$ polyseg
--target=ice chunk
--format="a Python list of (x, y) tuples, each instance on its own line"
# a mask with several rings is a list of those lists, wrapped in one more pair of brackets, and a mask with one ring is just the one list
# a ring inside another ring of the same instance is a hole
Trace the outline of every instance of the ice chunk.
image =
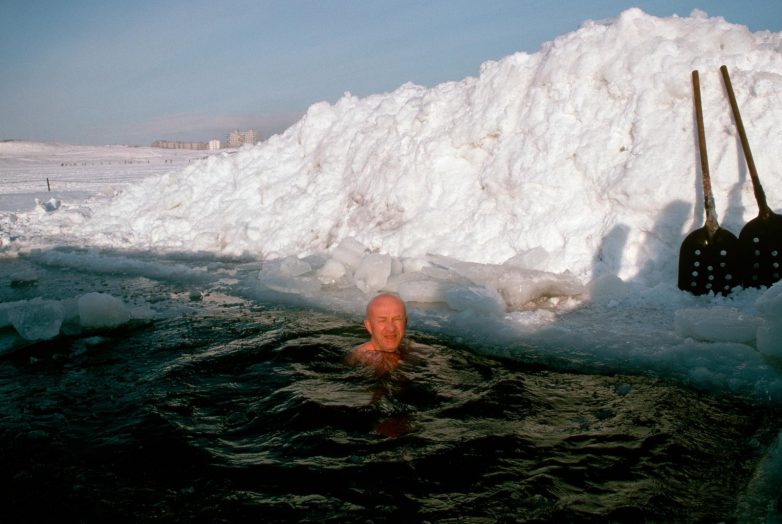
[(755, 305), (757, 309), (764, 318), (762, 324), (758, 329), (756, 342), (758, 351), (766, 355), (782, 358), (782, 281), (776, 283), (772, 286), (756, 300)]
[(628, 288), (624, 281), (615, 275), (607, 274), (593, 280), (588, 284), (587, 289), (592, 300), (599, 302), (609, 302), (612, 300), (617, 300), (625, 297), (628, 293)]
[(497, 287), (510, 308), (520, 308), (532, 301), (542, 297), (567, 297), (580, 295), (584, 291), (584, 287), (576, 277), (568, 272), (558, 274), (534, 270), (519, 270), (503, 272), (497, 280)]
[(548, 262), (550, 255), (547, 250), (542, 247), (538, 246), (518, 254), (506, 261), (504, 265), (517, 267), (524, 269), (544, 270), (549, 266)]
[(273, 260), (265, 262), (259, 274), (259, 279), (261, 284), (272, 290), (285, 293), (302, 295), (315, 293), (320, 290), (321, 285), (317, 278), (313, 275), (307, 275), (311, 270), (310, 264), (304, 261), (299, 260), (295, 257), (288, 257), (281, 260)]
[(73, 335), (81, 333), (81, 326), (79, 314), (78, 303), (77, 298), (69, 298), (61, 301), (60, 302), (64, 312), (64, 319), (60, 330), (63, 335)]
[(425, 257), (411, 257), (409, 258), (405, 258), (400, 261), (402, 265), (402, 272), (409, 273), (420, 272), (423, 268), (431, 266), (430, 261)]
[(284, 275), (294, 277), (302, 275), (311, 271), (312, 267), (305, 261), (301, 260), (294, 256), (291, 256), (284, 258), (280, 264), (280, 272)]
[(130, 318), (130, 312), (122, 300), (111, 295), (102, 293), (92, 292), (79, 297), (77, 301), (80, 320), (82, 327), (89, 328), (109, 328), (116, 327), (127, 322)]
[(423, 303), (446, 302), (446, 293), (453, 285), (439, 280), (427, 279), (420, 279), (416, 280), (409, 280), (401, 281), (397, 287), (397, 292), (402, 299), (407, 302), (419, 302)]
[(501, 295), (494, 289), (484, 287), (471, 286), (467, 287), (455, 287), (447, 290), (445, 294), (447, 304), (452, 309), (458, 311), (471, 310), (476, 312), (494, 315), (502, 315), (505, 311), (505, 304)]
[(397, 275), (403, 273), (404, 269), (404, 265), (402, 261), (398, 258), (392, 257), (391, 260), (391, 275)]
[(15, 305), (8, 313), (9, 320), (21, 337), (30, 341), (51, 339), (58, 335), (64, 319), (64, 309), (59, 301), (45, 300), (39, 297), (32, 300), (14, 303)]
[(755, 305), (759, 312), (764, 316), (770, 318), (782, 318), (782, 281), (779, 281), (772, 286), (756, 300)]
[(758, 328), (756, 344), (759, 352), (764, 354), (782, 359), (782, 319), (767, 320)]
[(528, 328), (538, 329), (549, 325), (555, 322), (557, 317), (555, 313), (551, 311), (543, 309), (533, 309), (535, 310), (521, 311), (517, 311), (511, 312), (508, 316), (509, 319), (521, 326)]
[(142, 303), (134, 306), (130, 310), (130, 314), (131, 318), (144, 321), (145, 320), (151, 320), (155, 318), (155, 311), (150, 304), (146, 303)]
[(44, 211), (48, 213), (52, 212), (60, 208), (61, 202), (59, 199), (51, 198), (47, 201), (42, 201), (35, 197), (35, 204)]
[(676, 311), (674, 315), (674, 326), (676, 333), (683, 337), (689, 337), (703, 341), (724, 342), (750, 343), (756, 338), (756, 334), (761, 323), (761, 319), (740, 311), (734, 308), (719, 306), (718, 307), (695, 309), (681, 309)]
[(291, 277), (283, 275), (277, 272), (266, 272), (262, 271), (259, 277), (260, 282), (268, 288), (278, 292), (301, 295), (316, 293), (320, 290), (321, 284), (316, 278), (310, 277)]
[(326, 261), (324, 265), (317, 272), (318, 279), (324, 284), (332, 284), (336, 282), (346, 275), (346, 267), (340, 262), (332, 258)]
[(350, 269), (355, 270), (360, 264), (368, 250), (363, 244), (352, 238), (344, 238), (331, 254), (332, 258), (340, 262)]
[(380, 254), (370, 254), (365, 256), (355, 271), (354, 276), (355, 285), (365, 293), (370, 294), (384, 288), (391, 273), (391, 256)]
[(38, 281), (38, 275), (35, 271), (31, 269), (27, 269), (14, 273), (10, 275), (10, 279), (11, 287), (31, 287), (37, 285)]
[(521, 268), (507, 265), (483, 264), (459, 261), (439, 256), (431, 259), (440, 267), (445, 268), (474, 283), (497, 289), (504, 299), (508, 307), (516, 309), (521, 308), (530, 302), (542, 297), (564, 297), (580, 295), (584, 292), (584, 286), (575, 276), (568, 272), (557, 273)]
[(11, 319), (11, 315), (18, 302), (11, 303), (0, 303), (0, 328), (4, 328), (12, 325)]

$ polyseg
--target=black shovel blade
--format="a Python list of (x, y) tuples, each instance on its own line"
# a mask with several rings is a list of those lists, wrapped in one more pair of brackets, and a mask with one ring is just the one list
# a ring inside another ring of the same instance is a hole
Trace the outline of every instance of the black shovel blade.
[(705, 226), (694, 231), (687, 236), (681, 246), (679, 257), (678, 287), (695, 295), (711, 293), (726, 295), (735, 287), (741, 285), (741, 280), (739, 270), (739, 251), (738, 240), (734, 234), (719, 227), (711, 239)]
[(769, 287), (779, 280), (782, 275), (780, 267), (782, 263), (782, 216), (772, 213), (766, 217), (759, 216), (749, 221), (742, 229), (739, 236), (739, 247), (741, 255), (741, 276), (744, 287)]

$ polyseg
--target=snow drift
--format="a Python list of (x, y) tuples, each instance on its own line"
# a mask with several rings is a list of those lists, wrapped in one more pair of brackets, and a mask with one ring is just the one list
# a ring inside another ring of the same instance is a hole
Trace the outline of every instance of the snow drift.
[(345, 238), (354, 238), (374, 251), (405, 258), (434, 253), (474, 262), (501, 263), (534, 250), (544, 254), (533, 268), (557, 272), (568, 270), (584, 281), (607, 273), (652, 284), (675, 279), (677, 250), (686, 233), (702, 225), (704, 219), (690, 79), (691, 70), (700, 69), (707, 136), (717, 208), (722, 227), (736, 232), (758, 213), (718, 68), (722, 63), (729, 66), (762, 180), (773, 209), (782, 201), (782, 180), (774, 173), (782, 160), (778, 122), (782, 121), (782, 43), (778, 33), (750, 33), (746, 28), (695, 11), (690, 17), (657, 18), (632, 8), (611, 21), (587, 21), (580, 29), (546, 44), (535, 54), (519, 53), (481, 65), (480, 76), (427, 88), (407, 83), (390, 93), (358, 98), (347, 93), (334, 104), (315, 103), (297, 124), (262, 144), (222, 158), (214, 157), (180, 172), (148, 180), (129, 189), (90, 221), (87, 233), (103, 243), (258, 255), (267, 259), (327, 252)]

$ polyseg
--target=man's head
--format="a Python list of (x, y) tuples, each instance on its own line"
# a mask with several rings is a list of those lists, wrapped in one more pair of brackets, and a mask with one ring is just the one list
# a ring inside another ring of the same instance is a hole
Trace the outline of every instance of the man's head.
[(375, 350), (388, 352), (397, 350), (401, 344), (405, 333), (407, 319), (405, 306), (402, 300), (397, 296), (385, 293), (374, 297), (368, 304), (366, 310), (366, 317), (364, 324), (371, 337), (370, 342)]

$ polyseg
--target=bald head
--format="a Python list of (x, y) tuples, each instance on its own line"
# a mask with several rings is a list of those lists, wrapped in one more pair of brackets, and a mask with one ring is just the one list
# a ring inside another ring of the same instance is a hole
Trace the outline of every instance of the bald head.
[(394, 306), (400, 308), (406, 319), (406, 307), (404, 303), (397, 295), (390, 293), (382, 293), (370, 300), (366, 307), (366, 317), (369, 318), (372, 310), (379, 307)]
[(397, 296), (389, 293), (384, 293), (375, 297), (367, 304), (366, 317), (364, 324), (371, 337), (370, 344), (375, 351), (396, 352), (401, 344), (405, 333), (407, 318), (404, 302)]

